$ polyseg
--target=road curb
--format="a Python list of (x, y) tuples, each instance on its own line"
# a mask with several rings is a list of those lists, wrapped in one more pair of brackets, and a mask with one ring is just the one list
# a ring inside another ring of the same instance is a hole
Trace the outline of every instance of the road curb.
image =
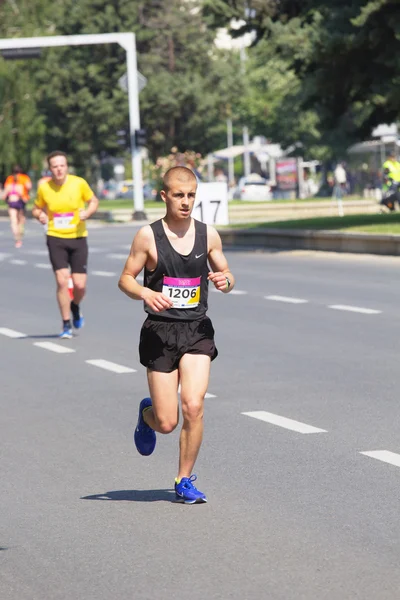
[(381, 235), (358, 233), (346, 233), (337, 231), (291, 230), (264, 228), (256, 228), (252, 229), (220, 229), (219, 232), (224, 245), (226, 246), (289, 249), (296, 249), (350, 253), (362, 253), (384, 255), (400, 255), (400, 235)]

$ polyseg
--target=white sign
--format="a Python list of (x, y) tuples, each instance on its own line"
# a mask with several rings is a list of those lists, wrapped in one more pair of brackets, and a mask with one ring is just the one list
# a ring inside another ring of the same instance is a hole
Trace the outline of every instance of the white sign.
[(209, 183), (199, 183), (196, 195), (196, 199), (192, 215), (196, 219), (211, 225), (229, 225), (228, 202), (228, 185), (224, 182), (211, 182)]

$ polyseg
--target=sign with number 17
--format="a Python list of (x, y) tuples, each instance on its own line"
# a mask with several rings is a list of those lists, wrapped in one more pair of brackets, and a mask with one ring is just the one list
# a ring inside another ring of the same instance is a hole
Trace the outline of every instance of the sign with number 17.
[(226, 183), (222, 182), (201, 183), (198, 184), (195, 203), (192, 214), (194, 218), (210, 225), (229, 225), (228, 202), (228, 188)]

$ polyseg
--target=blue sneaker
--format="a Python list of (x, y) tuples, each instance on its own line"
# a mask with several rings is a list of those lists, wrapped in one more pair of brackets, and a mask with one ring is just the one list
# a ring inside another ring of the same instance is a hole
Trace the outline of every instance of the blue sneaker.
[(201, 492), (191, 483), (197, 479), (197, 475), (193, 475), (189, 478), (183, 477), (179, 483), (175, 482), (175, 491), (177, 499), (186, 504), (203, 503), (207, 502), (207, 499), (204, 493)]
[(63, 329), (63, 330), (59, 335), (58, 337), (61, 339), (70, 339), (73, 337), (72, 334), (72, 328), (68, 326), (64, 326)]
[(73, 320), (73, 325), (75, 329), (81, 329), (84, 325), (84, 319), (80, 312), (79, 306), (74, 304), (71, 300), (71, 309)]
[(76, 318), (78, 319), (73, 318), (73, 325), (75, 329), (81, 329), (84, 325), (84, 320), (83, 316), (78, 317), (80, 318)]
[(143, 418), (143, 409), (152, 406), (151, 398), (145, 398), (140, 402), (139, 409), (139, 415), (137, 425), (134, 434), (134, 442), (139, 453), (144, 456), (148, 456), (153, 453), (156, 443), (156, 435), (154, 430), (146, 424)]

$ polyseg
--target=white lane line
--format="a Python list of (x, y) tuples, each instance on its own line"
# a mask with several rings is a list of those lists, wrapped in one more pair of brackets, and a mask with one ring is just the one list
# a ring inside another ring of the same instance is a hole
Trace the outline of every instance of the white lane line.
[(108, 258), (120, 260), (125, 260), (128, 258), (128, 254), (124, 254), (112, 253), (111, 254), (107, 254), (106, 257)]
[(42, 348), (53, 352), (60, 353), (72, 353), (76, 352), (76, 350), (68, 347), (59, 345), (52, 342), (37, 342), (33, 344), (40, 348)]
[(229, 295), (244, 295), (248, 294), (248, 292), (243, 290), (240, 290), (234, 289), (229, 292)]
[(27, 263), (27, 261), (25, 260), (17, 259), (13, 259), (9, 261), (11, 264), (18, 265), (26, 265)]
[(378, 310), (360, 307), (347, 305), (329, 305), (328, 308), (335, 310), (343, 311), (347, 311), (365, 314), (379, 314), (383, 311)]
[(34, 255), (41, 256), (48, 255), (48, 251), (46, 250), (30, 250), (29, 253), (30, 255)]
[(51, 265), (47, 263), (36, 263), (33, 265), (37, 268), (46, 269), (51, 269)]
[(273, 301), (290, 303), (297, 304), (301, 304), (308, 303), (308, 300), (304, 299), (275, 295), (264, 296), (265, 299)]
[[(206, 392), (205, 396), (203, 397), (208, 398), (216, 398), (217, 396), (213, 394)], [(179, 383), (178, 388), (178, 394), (180, 394), (181, 390), (181, 386)]]
[(0, 328), (0, 334), (11, 338), (26, 338), (27, 336), (26, 334), (13, 330), (6, 328)]
[(359, 453), (375, 459), (391, 464), (395, 466), (400, 467), (400, 455), (386, 450), (379, 451), (373, 451), (361, 452)]
[(122, 373), (128, 373), (137, 372), (136, 370), (102, 359), (92, 359), (90, 360), (86, 360), (85, 362), (94, 366), (110, 371), (121, 374)]
[(112, 277), (116, 275), (116, 273), (107, 271), (91, 271), (91, 275), (97, 276), (108, 277)]
[(10, 256), (12, 255), (10, 253), (6, 253), (0, 252), (0, 261), (3, 261), (4, 260)]
[(258, 419), (284, 428), (298, 432), (304, 434), (326, 432), (326, 430), (314, 427), (310, 425), (303, 423), (284, 417), (264, 411), (255, 411), (251, 412), (245, 412), (241, 414)]

